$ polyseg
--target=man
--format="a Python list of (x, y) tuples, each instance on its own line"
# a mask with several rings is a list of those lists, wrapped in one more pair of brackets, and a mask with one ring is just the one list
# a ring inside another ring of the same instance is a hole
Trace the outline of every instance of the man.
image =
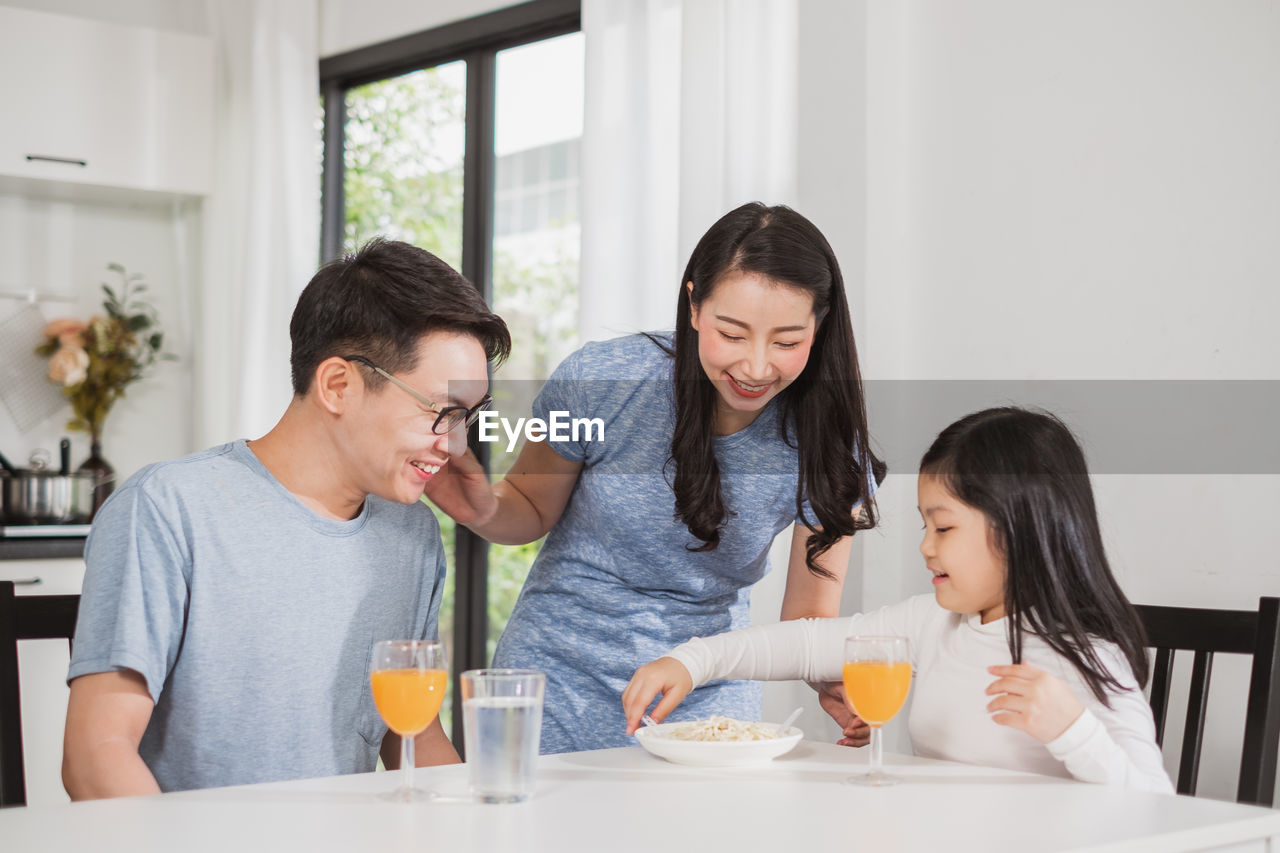
[[(369, 771), (380, 751), (389, 767), (398, 766), (399, 740), (382, 724), (369, 692), (369, 658), (374, 641), (435, 637), (446, 564), (433, 514), (417, 504), (434, 473), (466, 451), (466, 427), (487, 403), (488, 364), (509, 354), (509, 332), (468, 281), (433, 255), (404, 243), (373, 240), (355, 255), (324, 265), (301, 294), (290, 323), (293, 397), (278, 424), (260, 440), (239, 441), (141, 470), (113, 495), (97, 516), (86, 550), (87, 571), (71, 665), (63, 779), (73, 800)], [(418, 765), (459, 761), (438, 720), (415, 740)]]

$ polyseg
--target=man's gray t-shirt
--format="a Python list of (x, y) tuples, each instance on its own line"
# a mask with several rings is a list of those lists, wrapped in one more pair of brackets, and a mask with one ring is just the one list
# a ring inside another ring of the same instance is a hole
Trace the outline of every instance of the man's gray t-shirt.
[(138, 750), (164, 791), (372, 771), (385, 730), (368, 687), (371, 646), (378, 639), (435, 638), (446, 564), (437, 523), (428, 508), (368, 497), (360, 514), (349, 522), (323, 518), (304, 506), (272, 476), (242, 440), (177, 460), (150, 465), (129, 479), (99, 511), (86, 547), (87, 569), (68, 680), (92, 673), (128, 669), (140, 672), (156, 705)]

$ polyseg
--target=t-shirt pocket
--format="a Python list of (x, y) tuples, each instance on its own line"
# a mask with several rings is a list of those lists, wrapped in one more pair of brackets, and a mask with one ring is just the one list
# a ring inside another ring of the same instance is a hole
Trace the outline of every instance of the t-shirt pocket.
[(363, 692), (359, 705), (359, 712), (357, 716), (357, 727), (360, 734), (367, 744), (374, 747), (379, 747), (388, 730), (378, 711), (373, 698), (370, 677), (372, 664), (373, 642), (371, 638), (366, 644), (366, 648), (362, 688)]

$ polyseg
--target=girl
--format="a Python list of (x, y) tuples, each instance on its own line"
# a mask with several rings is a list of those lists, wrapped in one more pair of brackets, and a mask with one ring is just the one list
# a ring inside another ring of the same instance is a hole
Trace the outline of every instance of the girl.
[(689, 642), (637, 671), (622, 696), (629, 734), (635, 731), (646, 708), (660, 691), (664, 696), (652, 715), (662, 721), (693, 686), (724, 678), (829, 680), (841, 673), (844, 637), (851, 634), (907, 636), (916, 678), (909, 729), (916, 754), (1166, 792), (1173, 790), (1155, 743), (1153, 717), (1140, 689), (1148, 677), (1143, 632), (1138, 617), (1114, 580), (1105, 556), (1083, 452), (1067, 428), (1053, 415), (999, 407), (969, 415), (944, 430), (922, 458), (917, 494), (925, 532), (920, 548), (935, 592), (854, 617), (775, 624)]
[[(536, 668), (547, 672), (542, 751), (559, 752), (628, 744), (617, 700), (635, 666), (694, 636), (725, 631), (748, 624), (748, 589), (766, 573), (768, 548), (781, 529), (794, 528), (782, 619), (836, 615), (853, 532), (874, 525), (871, 468), (884, 469), (869, 453), (858, 365), (842, 277), (831, 247), (813, 224), (789, 208), (748, 204), (723, 216), (698, 242), (681, 279), (675, 332), (590, 343), (561, 363), (534, 403), (534, 416), (546, 420), (553, 411), (604, 421), (603, 435), (582, 433), (580, 440), (528, 442), (503, 481), (493, 487), (470, 457), (450, 463), (426, 487), (430, 500), (489, 541), (514, 545), (547, 536), (495, 652), (494, 666)], [(760, 685), (739, 683), (710, 686), (691, 695), (691, 706), (759, 717)]]

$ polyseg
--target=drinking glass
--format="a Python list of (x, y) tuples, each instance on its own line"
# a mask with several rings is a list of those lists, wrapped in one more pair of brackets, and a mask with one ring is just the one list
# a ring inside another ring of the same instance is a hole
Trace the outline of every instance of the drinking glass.
[(414, 738), (428, 728), (438, 715), (448, 682), (448, 674), (444, 651), (440, 642), (421, 640), (389, 640), (376, 642), (372, 651), (370, 679), (373, 698), (383, 721), (401, 739), (401, 784), (396, 790), (384, 796), (389, 799), (404, 801), (427, 799), (434, 795), (413, 786), (414, 754)]
[(912, 674), (907, 638), (892, 636), (851, 636), (846, 639), (843, 672), (843, 680), (851, 709), (870, 726), (870, 763), (868, 773), (850, 777), (847, 781), (854, 784), (884, 786), (897, 784), (901, 780), (882, 771), (882, 726), (896, 715), (904, 703), (909, 691)]
[(539, 749), (546, 676), (537, 670), (503, 669), (467, 670), (461, 676), (466, 754), (473, 795), (482, 802), (492, 803), (520, 802), (532, 796), (535, 784), (535, 768)]

